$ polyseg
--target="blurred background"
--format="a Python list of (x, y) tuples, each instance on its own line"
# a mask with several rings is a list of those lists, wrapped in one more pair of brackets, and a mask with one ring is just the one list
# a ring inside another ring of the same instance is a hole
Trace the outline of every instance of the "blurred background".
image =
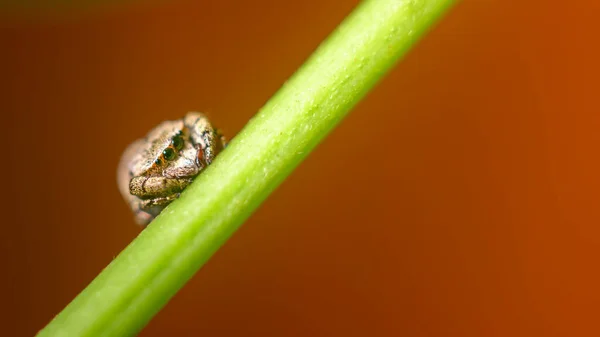
[[(464, 0), (446, 16), (316, 150), (142, 332), (144, 336), (598, 336), (600, 218), (599, 195), (600, 102), (598, 98), (600, 5), (597, 1), (546, 1)], [(1, 329), (6, 336), (32, 336), (70, 302), (139, 232), (116, 187), (116, 167), (123, 148), (163, 120), (179, 118), (190, 110), (202, 110), (232, 138), (359, 1), (310, 0), (296, 1), (202, 1), (180, 0), (102, 4), (98, 1), (72, 7), (3, 8), (0, 16), (1, 134), (6, 148), (2, 169), (6, 190), (0, 242), (3, 257)]]

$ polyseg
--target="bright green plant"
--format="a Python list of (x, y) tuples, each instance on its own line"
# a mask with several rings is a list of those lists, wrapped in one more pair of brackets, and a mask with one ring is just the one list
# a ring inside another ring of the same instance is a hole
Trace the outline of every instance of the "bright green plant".
[(227, 149), (184, 192), (181, 197), (167, 208), (44, 329), (40, 332), (39, 336), (128, 336), (138, 333), (147, 323), (254, 211), (261, 203), (409, 49), (437, 20), (452, 4), (454, 0), (367, 0), (356, 8), (232, 141)]

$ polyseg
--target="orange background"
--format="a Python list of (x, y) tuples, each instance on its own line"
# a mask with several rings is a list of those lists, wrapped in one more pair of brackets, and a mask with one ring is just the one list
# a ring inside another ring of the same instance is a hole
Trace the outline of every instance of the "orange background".
[[(598, 95), (600, 49), (597, 1), (520, 1), (464, 0), (423, 40), (294, 173), (143, 331), (141, 336), (599, 336), (600, 159), (600, 99)], [(164, 119), (176, 119), (189, 110), (203, 110), (230, 136), (234, 136), (353, 7), (358, 1), (214, 1), (138, 4), (49, 16), (3, 15), (0, 23), (2, 136), (4, 140), (3, 174), (6, 190), (2, 226), (2, 328), (6, 336), (30, 336), (40, 329), (95, 277), (139, 232), (116, 187), (115, 169), (124, 146)]]

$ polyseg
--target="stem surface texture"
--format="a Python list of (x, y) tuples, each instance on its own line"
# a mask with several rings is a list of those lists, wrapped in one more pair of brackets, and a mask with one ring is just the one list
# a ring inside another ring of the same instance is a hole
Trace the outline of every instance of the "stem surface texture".
[(360, 4), (316, 50), (299, 70), (295, 73), (231, 142), (210, 166), (127, 247), (61, 312), (40, 332), (38, 336), (127, 336), (137, 334), (146, 324), (236, 230), (267, 197), (392, 67), (453, 3), (453, 0), (368, 0)]

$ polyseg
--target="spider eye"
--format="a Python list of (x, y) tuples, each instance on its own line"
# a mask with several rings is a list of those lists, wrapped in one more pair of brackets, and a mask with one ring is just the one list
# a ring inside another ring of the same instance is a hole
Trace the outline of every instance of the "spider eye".
[(171, 160), (175, 159), (176, 154), (174, 150), (172, 148), (168, 147), (163, 152), (164, 158), (170, 161)]
[(182, 149), (183, 147), (183, 139), (181, 138), (182, 137), (178, 135), (172, 138), (172, 144), (178, 151)]
[(159, 165), (160, 165), (162, 164), (162, 160), (160, 158), (156, 158), (158, 159), (155, 159), (154, 164)]

